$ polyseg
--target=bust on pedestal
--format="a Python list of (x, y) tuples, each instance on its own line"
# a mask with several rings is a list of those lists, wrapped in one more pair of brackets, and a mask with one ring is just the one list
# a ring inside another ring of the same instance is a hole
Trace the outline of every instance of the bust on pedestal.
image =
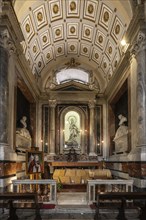
[(127, 120), (127, 118), (121, 114), (118, 117), (120, 121), (119, 122), (119, 127), (116, 132), (115, 136), (113, 140), (115, 143), (115, 153), (122, 152), (126, 152), (128, 148), (128, 128), (125, 124), (125, 123)]
[(24, 115), (20, 121), (23, 127), (21, 128), (17, 128), (16, 133), (16, 147), (27, 149), (31, 147), (31, 137), (29, 132), (27, 128), (27, 122), (26, 124), (27, 117), (25, 116)]

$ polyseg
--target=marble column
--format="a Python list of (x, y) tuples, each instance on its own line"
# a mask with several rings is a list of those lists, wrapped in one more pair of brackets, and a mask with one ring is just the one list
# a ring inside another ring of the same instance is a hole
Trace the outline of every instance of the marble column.
[(90, 115), (90, 124), (89, 128), (90, 130), (89, 135), (90, 133), (89, 140), (89, 156), (96, 156), (97, 154), (95, 152), (95, 131), (94, 127), (95, 129), (95, 123), (94, 125), (95, 121), (94, 119), (95, 111), (95, 103), (94, 101), (90, 101), (89, 103)]
[(49, 100), (50, 114), (50, 127), (49, 142), (49, 154), (51, 155), (55, 155), (55, 114), (56, 100)]
[(7, 43), (8, 37), (5, 33), (1, 31), (0, 34), (0, 147), (3, 147), (8, 145), (8, 68), (9, 56), (9, 52), (7, 47)]
[(133, 50), (132, 52), (134, 53), (137, 64), (137, 68), (136, 73), (137, 77), (136, 82), (136, 113), (137, 111), (136, 120), (137, 121), (136, 124), (137, 124), (136, 131), (137, 136), (136, 139), (136, 147), (138, 148), (135, 152), (135, 160), (146, 160), (146, 36), (144, 32), (139, 32), (137, 36), (137, 40), (134, 46), (133, 45)]

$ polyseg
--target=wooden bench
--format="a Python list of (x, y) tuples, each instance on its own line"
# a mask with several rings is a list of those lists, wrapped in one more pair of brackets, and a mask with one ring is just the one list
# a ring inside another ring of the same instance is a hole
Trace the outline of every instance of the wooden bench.
[(104, 192), (97, 194), (96, 212), (94, 219), (94, 220), (98, 220), (99, 218), (99, 214), (100, 202), (105, 200), (109, 200), (111, 203), (112, 208), (113, 206), (111, 201), (116, 200), (120, 200), (121, 202), (121, 206), (119, 208), (119, 212), (117, 218), (118, 220), (129, 220), (127, 219), (126, 219), (125, 214), (126, 201), (133, 200), (144, 200), (145, 202), (145, 206), (141, 208), (141, 213), (139, 217), (140, 220), (146, 220), (146, 192)]
[[(24, 193), (26, 194), (22, 193), (0, 193), (0, 200), (2, 200), (7, 203), (3, 203), (2, 204), (3, 209), (5, 204), (6, 204), (9, 209), (9, 218), (6, 220), (17, 220), (18, 218), (17, 214), (16, 213), (16, 209), (19, 208), (23, 208), (18, 205), (17, 207), (15, 203), (14, 205), (14, 201), (21, 200), (19, 201), (24, 200), (33, 200), (33, 201), (35, 205), (35, 213), (36, 215), (34, 220), (40, 220), (42, 219), (40, 215), (40, 210), (39, 208), (37, 194), (35, 193)], [(25, 208), (27, 207), (22, 207)]]

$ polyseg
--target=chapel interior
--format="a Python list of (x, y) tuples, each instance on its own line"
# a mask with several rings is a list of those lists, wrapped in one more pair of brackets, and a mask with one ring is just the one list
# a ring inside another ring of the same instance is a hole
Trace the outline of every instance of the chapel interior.
[[(11, 192), (20, 193), (37, 192), (44, 203), (56, 206), (56, 204), (64, 204), (65, 195), (68, 196), (67, 204), (72, 204), (73, 196), (77, 193), (78, 197), (83, 198), (83, 205), (90, 205), (95, 203), (97, 193), (104, 192), (141, 192), (145, 193), (146, 189), (146, 0), (140, 0), (20, 0), (0, 0), (0, 189), (1, 193)], [(82, 203), (77, 201), (73, 204), (78, 206)], [(45, 193), (42, 199), (40, 191)], [(72, 193), (70, 196), (62, 193)], [(130, 217), (126, 219), (135, 219)]]

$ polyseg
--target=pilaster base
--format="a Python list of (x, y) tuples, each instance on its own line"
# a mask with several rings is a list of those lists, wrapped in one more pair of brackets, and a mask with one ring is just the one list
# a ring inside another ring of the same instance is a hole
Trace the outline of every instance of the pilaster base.
[(11, 149), (9, 145), (0, 143), (0, 160), (3, 161), (7, 160), (8, 161), (16, 161), (17, 159), (17, 154), (13, 151), (15, 150)]
[(146, 145), (141, 145), (143, 146), (137, 146), (136, 148), (132, 149), (130, 153), (128, 155), (128, 159), (131, 161), (141, 161), (145, 162), (146, 160)]

